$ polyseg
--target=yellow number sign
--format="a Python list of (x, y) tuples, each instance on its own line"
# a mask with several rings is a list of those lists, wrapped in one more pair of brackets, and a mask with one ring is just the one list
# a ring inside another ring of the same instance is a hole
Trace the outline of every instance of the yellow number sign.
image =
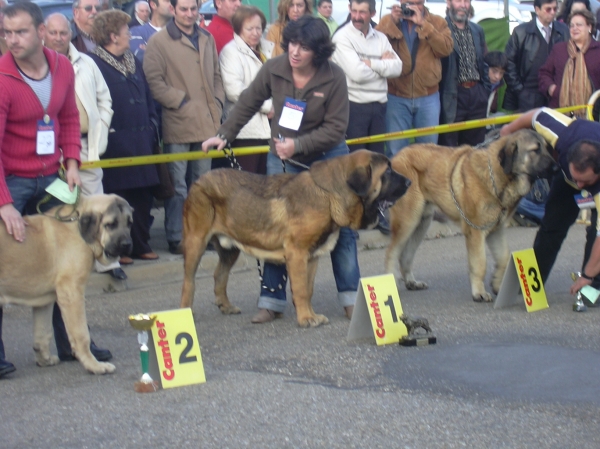
[(349, 340), (365, 338), (370, 325), (369, 333), (374, 336), (377, 345), (383, 345), (392, 343), (397, 344), (402, 337), (407, 335), (406, 327), (399, 318), (403, 313), (395, 280), (392, 274), (362, 278), (349, 331), (348, 336)]
[(187, 308), (153, 313), (157, 316), (152, 329), (152, 333), (162, 388), (170, 388), (206, 382), (199, 344), (191, 310)]
[(528, 312), (536, 311), (548, 308), (547, 300), (544, 287), (539, 273), (539, 269), (534, 251), (530, 248), (525, 250), (513, 252), (512, 255), (515, 266), (521, 287), (521, 290), (525, 303)]

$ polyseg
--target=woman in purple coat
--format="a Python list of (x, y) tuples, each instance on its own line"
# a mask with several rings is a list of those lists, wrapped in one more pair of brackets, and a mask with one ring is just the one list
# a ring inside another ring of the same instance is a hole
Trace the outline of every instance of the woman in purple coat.
[[(555, 44), (546, 62), (540, 69), (538, 75), (540, 92), (548, 96), (549, 100), (548, 106), (552, 108), (572, 106), (586, 104), (591, 95), (595, 90), (600, 89), (600, 43), (591, 38), (595, 33), (595, 18), (591, 12), (585, 10), (573, 12), (570, 16), (568, 22), (571, 36), (569, 41)], [(586, 110), (582, 109), (574, 112), (576, 116), (585, 117)]]
[[(99, 13), (95, 18), (92, 32), (97, 48), (89, 55), (97, 64), (109, 88), (114, 112), (109, 132), (107, 149), (102, 158), (112, 158), (151, 155), (153, 147), (157, 141), (157, 117), (151, 95), (140, 64), (130, 51), (128, 23), (130, 19), (126, 13), (116, 10)], [(150, 213), (153, 202), (151, 188), (159, 183), (156, 165), (139, 165), (129, 167), (111, 168), (104, 170), (103, 185), (105, 193), (114, 193), (126, 199), (134, 209), (131, 235), (133, 242), (132, 257), (150, 260), (159, 258), (149, 246), (151, 217)], [(130, 258), (122, 258), (121, 263), (132, 263)]]

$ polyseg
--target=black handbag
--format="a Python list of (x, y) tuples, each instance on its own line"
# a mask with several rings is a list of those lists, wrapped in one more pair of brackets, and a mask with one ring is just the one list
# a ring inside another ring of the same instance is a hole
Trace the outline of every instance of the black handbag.
[[(165, 200), (173, 197), (175, 193), (170, 173), (168, 169), (167, 163), (161, 163), (155, 165), (158, 175), (159, 183), (151, 188), (153, 197), (158, 200)], [(153, 154), (163, 154), (162, 145), (158, 143), (153, 146)]]

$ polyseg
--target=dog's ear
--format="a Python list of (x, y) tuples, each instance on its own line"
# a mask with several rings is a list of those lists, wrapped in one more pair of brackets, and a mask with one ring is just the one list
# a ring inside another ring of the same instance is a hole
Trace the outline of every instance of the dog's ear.
[(79, 230), (82, 237), (86, 243), (90, 244), (94, 242), (96, 238), (100, 221), (100, 217), (96, 214), (92, 213), (83, 213), (79, 219)]
[(518, 150), (516, 141), (507, 139), (504, 145), (498, 154), (499, 161), (503, 169), (504, 173), (508, 175), (512, 173), (514, 163), (518, 155)]
[(357, 196), (361, 197), (367, 197), (371, 186), (372, 178), (372, 170), (370, 165), (367, 166), (359, 167), (352, 171), (346, 180), (347, 184), (350, 188)]

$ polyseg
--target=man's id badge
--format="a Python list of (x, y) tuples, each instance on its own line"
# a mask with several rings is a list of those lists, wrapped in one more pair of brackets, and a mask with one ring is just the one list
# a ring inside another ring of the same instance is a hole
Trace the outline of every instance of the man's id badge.
[(47, 155), (54, 154), (55, 150), (55, 136), (53, 120), (51, 120), (46, 116), (44, 120), (38, 120), (37, 125), (36, 154), (41, 155)]
[(304, 113), (306, 109), (306, 102), (298, 100), (289, 97), (285, 97), (284, 105), (280, 119), (278, 124), (282, 127), (296, 131), (298, 131), (300, 127)]
[(595, 209), (595, 203), (593, 197), (589, 192), (585, 190), (581, 190), (579, 194), (574, 195), (575, 200), (577, 204), (580, 209)]

